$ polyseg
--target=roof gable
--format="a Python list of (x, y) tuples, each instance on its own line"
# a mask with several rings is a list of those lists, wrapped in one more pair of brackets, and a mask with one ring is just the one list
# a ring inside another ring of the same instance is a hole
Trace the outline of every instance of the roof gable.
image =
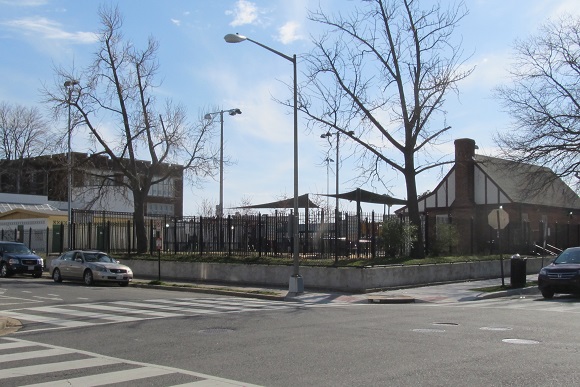
[(527, 204), (569, 208), (580, 208), (580, 197), (560, 178), (551, 169), (530, 164), (520, 163), (503, 159), (480, 155), (475, 155), (474, 160), (478, 168), (494, 182), (513, 202)]

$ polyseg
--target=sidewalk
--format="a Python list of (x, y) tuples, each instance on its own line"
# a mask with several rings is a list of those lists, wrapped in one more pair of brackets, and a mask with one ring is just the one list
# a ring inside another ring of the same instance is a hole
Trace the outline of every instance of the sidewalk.
[[(498, 286), (502, 284), (501, 278), (493, 279), (443, 284), (374, 292), (363, 294), (354, 294), (331, 291), (327, 292), (316, 290), (311, 291), (306, 288), (305, 292), (300, 294), (289, 294), (287, 289), (268, 287), (244, 286), (214, 285), (195, 283), (163, 281), (163, 285), (149, 285), (150, 281), (142, 279), (135, 279), (131, 286), (153, 288), (161, 288), (167, 290), (196, 292), (273, 300), (323, 304), (332, 303), (389, 303), (422, 302), (445, 303), (469, 301), (501, 297), (513, 297), (522, 295), (539, 293), (537, 287), (510, 289), (494, 292), (477, 291), (476, 289)], [(527, 281), (537, 281), (537, 275), (527, 275)], [(503, 279), (506, 286), (510, 286), (510, 277)]]

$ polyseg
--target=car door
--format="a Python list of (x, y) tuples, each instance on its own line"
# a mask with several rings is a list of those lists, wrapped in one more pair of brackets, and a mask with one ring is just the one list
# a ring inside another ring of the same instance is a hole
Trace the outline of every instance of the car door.
[(84, 259), (82, 252), (77, 251), (73, 255), (69, 265), (69, 269), (68, 273), (71, 279), (82, 279), (85, 266)]
[(73, 252), (66, 252), (60, 257), (53, 261), (52, 265), (54, 265), (53, 267), (53, 271), (57, 268), (59, 269), (61, 277), (64, 278), (69, 278), (70, 263), (72, 259), (73, 255)]

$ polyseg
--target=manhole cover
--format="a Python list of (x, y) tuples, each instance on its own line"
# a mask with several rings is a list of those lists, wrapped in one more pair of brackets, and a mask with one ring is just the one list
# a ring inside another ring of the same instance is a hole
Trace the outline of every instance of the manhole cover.
[(431, 324), (441, 326), (459, 326), (459, 324), (458, 323), (448, 322), (434, 322)]
[(426, 333), (441, 333), (445, 332), (445, 330), (439, 329), (414, 329), (411, 331), (415, 332)]
[(197, 332), (204, 334), (222, 334), (229, 333), (234, 331), (233, 329), (225, 328), (207, 328), (209, 329), (204, 329)]
[(539, 344), (539, 342), (534, 340), (518, 339), (503, 339), (502, 341), (505, 343), (514, 344), (531, 345), (535, 344)]
[(510, 327), (481, 327), (480, 330), (491, 331), (509, 331), (513, 329)]

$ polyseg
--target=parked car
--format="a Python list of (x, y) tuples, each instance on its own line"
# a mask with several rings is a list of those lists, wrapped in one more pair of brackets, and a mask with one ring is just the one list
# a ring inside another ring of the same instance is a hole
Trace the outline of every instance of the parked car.
[(54, 281), (59, 283), (63, 280), (82, 280), (88, 287), (96, 282), (115, 282), (122, 286), (127, 286), (133, 278), (132, 270), (128, 266), (122, 265), (117, 261), (102, 251), (73, 250), (64, 253), (59, 257), (51, 261), (49, 271)]
[(580, 247), (572, 247), (565, 250), (561, 253), (547, 266), (541, 269), (538, 276), (538, 286), (544, 298), (548, 299), (553, 297), (555, 293), (580, 294)]
[(31, 274), (33, 277), (38, 278), (42, 276), (44, 263), (43, 259), (30, 250), (25, 244), (17, 242), (0, 241), (0, 277), (9, 277), (15, 274)]

